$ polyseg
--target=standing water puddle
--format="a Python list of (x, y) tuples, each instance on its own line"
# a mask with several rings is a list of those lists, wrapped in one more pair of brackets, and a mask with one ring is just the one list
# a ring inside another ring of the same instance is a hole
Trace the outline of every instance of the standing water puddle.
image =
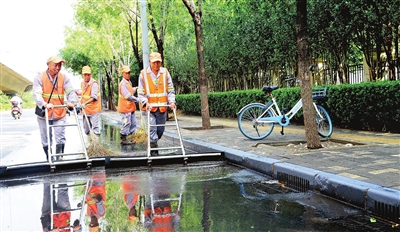
[[(361, 211), (350, 206), (338, 203), (310, 192), (298, 193), (282, 186), (265, 176), (221, 162), (202, 162), (186, 166), (178, 165), (169, 165), (165, 166), (107, 170), (95, 169), (91, 171), (71, 172), (12, 180), (2, 181), (0, 186), (1, 196), (1, 231), (41, 231), (42, 226), (50, 228), (51, 192), (54, 192), (53, 213), (62, 213), (73, 223), (77, 218), (85, 231), (89, 231), (89, 225), (100, 228), (100, 231), (143, 231), (163, 227), (170, 231), (176, 230), (183, 231), (353, 231), (365, 231), (374, 228), (381, 231), (390, 225), (378, 222), (373, 225)], [(42, 211), (47, 205), (47, 212)], [(354, 219), (358, 220), (356, 225)]]
[[(390, 224), (370, 217), (364, 211), (319, 195), (312, 192), (298, 192), (290, 189), (264, 175), (220, 161), (190, 163), (186, 166), (180, 165), (168, 165), (148, 167), (116, 168), (111, 169), (97, 168), (90, 170), (56, 172), (50, 174), (0, 180), (1, 210), (1, 231), (43, 231), (47, 231), (55, 226), (71, 231), (71, 224), (81, 225), (83, 231), (149, 231), (161, 229), (165, 231), (390, 231), (394, 231)], [(103, 145), (113, 152), (121, 154), (145, 154), (145, 146), (136, 145), (127, 150), (119, 144), (119, 126), (103, 122), (101, 140)]]
[[(101, 120), (101, 130), (102, 132), (100, 141), (101, 145), (114, 154), (114, 155), (121, 156), (127, 155), (132, 156), (147, 156), (147, 141), (141, 141), (131, 145), (121, 145), (120, 135), (120, 131), (121, 125), (119, 125), (117, 121), (113, 122), (106, 120)], [(163, 136), (158, 142), (159, 147), (176, 147), (176, 145), (167, 144), (169, 143)], [(159, 153), (160, 155), (165, 154), (171, 154), (177, 152), (182, 153), (176, 149), (166, 149), (164, 150), (160, 150)], [(140, 122), (138, 119), (138, 125)], [(193, 153), (192, 151), (189, 152)]]

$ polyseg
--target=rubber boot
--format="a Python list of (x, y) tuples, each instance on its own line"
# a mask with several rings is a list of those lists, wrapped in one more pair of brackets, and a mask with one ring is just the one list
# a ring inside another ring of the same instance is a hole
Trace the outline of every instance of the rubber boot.
[[(43, 149), (45, 153), (46, 157), (46, 160), (49, 161), (48, 146), (44, 146)], [(52, 161), (54, 162), (54, 157), (52, 157)]]
[[(56, 154), (63, 154), (64, 152), (64, 144), (56, 144)], [(63, 156), (58, 156), (57, 155), (56, 160), (62, 160), (63, 158)]]
[(132, 142), (128, 140), (126, 135), (121, 135), (120, 139), (121, 137), (121, 144), (124, 145), (129, 145), (134, 144)]
[(123, 145), (125, 144), (126, 140), (126, 135), (120, 135), (120, 144)]
[[(158, 146), (157, 142), (150, 142), (150, 148), (158, 148)], [(153, 150), (150, 152), (151, 156), (158, 156), (158, 150)]]

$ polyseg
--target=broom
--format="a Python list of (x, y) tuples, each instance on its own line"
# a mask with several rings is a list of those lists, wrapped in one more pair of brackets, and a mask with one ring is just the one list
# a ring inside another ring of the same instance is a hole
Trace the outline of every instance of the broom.
[(87, 148), (87, 153), (89, 157), (115, 156), (118, 154), (114, 154), (105, 148), (100, 144), (97, 136), (93, 132), (87, 117), (86, 113), (84, 109), (82, 109), (83, 114), (88, 126), (90, 131), (88, 135), (88, 139), (89, 145)]
[(136, 132), (128, 136), (127, 139), (137, 144), (147, 144), (147, 139), (146, 123), (145, 118), (142, 117), (142, 114), (139, 110), (140, 116), (140, 126)]
[[(147, 144), (148, 137), (149, 135), (147, 133), (147, 122), (146, 118), (142, 117), (142, 112), (140, 112), (140, 126), (138, 130), (134, 133), (128, 136), (127, 139), (137, 144), (143, 144), (145, 147)], [(168, 119), (172, 118), (174, 116), (170, 117), (168, 116), (170, 115), (167, 115)]]

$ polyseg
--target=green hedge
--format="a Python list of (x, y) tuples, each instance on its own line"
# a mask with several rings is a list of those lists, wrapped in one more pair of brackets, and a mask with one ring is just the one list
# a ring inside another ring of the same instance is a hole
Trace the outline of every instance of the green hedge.
[(376, 131), (400, 132), (400, 81), (381, 81), (379, 82), (368, 82), (355, 85), (343, 85), (329, 86), (329, 92), (326, 104), (334, 125), (351, 129), (356, 129)]
[[(369, 82), (358, 84), (334, 85), (328, 86), (327, 98), (317, 102), (329, 112), (334, 126), (344, 128), (359, 130), (379, 131), (388, 132), (400, 132), (400, 81), (382, 81), (378, 82)], [(268, 97), (260, 90), (248, 90), (244, 91), (236, 91), (212, 93), (208, 94), (210, 117), (237, 118), (237, 112), (244, 106), (250, 103), (258, 102), (265, 103), (269, 101)], [(178, 109), (182, 110), (184, 114), (191, 115), (201, 116), (201, 102), (199, 94), (188, 94), (186, 95), (177, 95), (176, 100), (178, 105)], [(279, 106), (288, 110), (297, 102), (300, 97), (300, 88), (285, 88), (279, 89), (273, 92)], [(292, 123), (304, 124), (301, 111), (292, 119)]]

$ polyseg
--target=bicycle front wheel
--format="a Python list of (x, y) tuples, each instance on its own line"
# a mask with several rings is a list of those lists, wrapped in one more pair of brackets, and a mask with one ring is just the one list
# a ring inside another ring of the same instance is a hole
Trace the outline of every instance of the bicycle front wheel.
[(326, 110), (321, 106), (320, 105), (316, 105), (318, 112), (316, 110), (316, 120), (318, 131), (318, 133), (320, 136), (325, 138), (330, 136), (331, 135), (333, 130), (332, 126), (332, 122), (330, 117)]
[(261, 122), (257, 122), (257, 118), (262, 117), (268, 117), (273, 115), (270, 111), (266, 112), (264, 110), (265, 106), (261, 104), (252, 104), (249, 105), (241, 111), (238, 117), (238, 125), (239, 129), (244, 136), (250, 139), (255, 140), (260, 140), (266, 138), (272, 131), (274, 127), (274, 123)]

